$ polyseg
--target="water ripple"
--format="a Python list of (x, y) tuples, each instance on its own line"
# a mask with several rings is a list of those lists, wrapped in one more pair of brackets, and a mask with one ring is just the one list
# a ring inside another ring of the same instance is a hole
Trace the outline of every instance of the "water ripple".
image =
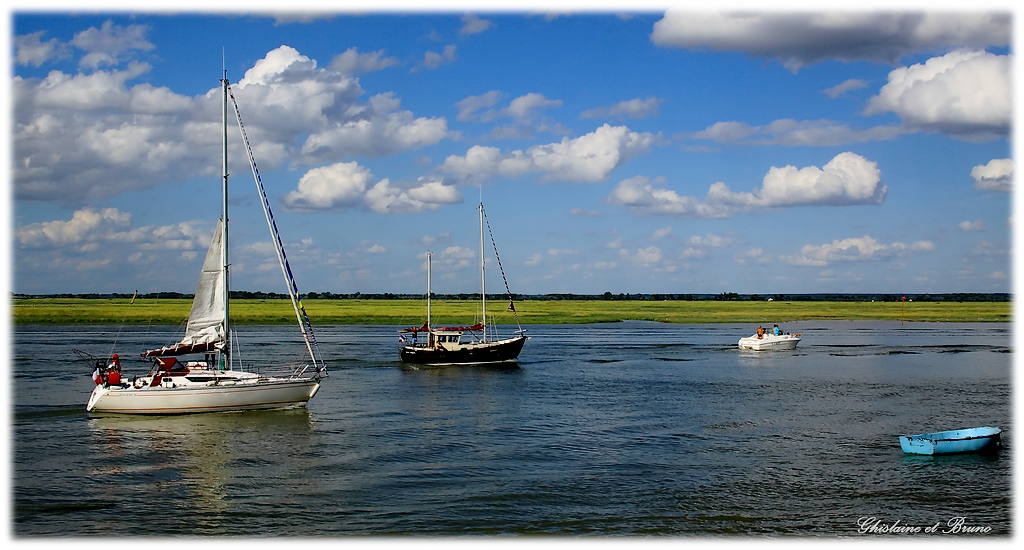
[[(317, 334), (332, 373), (307, 410), (146, 418), (89, 415), (82, 410), (92, 385), (87, 371), (72, 359), (71, 349), (92, 345), (97, 356), (107, 352), (110, 340), (97, 327), (15, 328), (13, 410), (14, 535), (21, 537), (109, 536), (111, 523), (132, 526), (116, 534), (138, 537), (524, 536), (759, 537), (855, 537), (860, 516), (929, 526), (961, 515), (1003, 537), (1011, 534), (1013, 437), (1010, 330), (1003, 324), (950, 325), (815, 321), (785, 326), (805, 338), (794, 352), (741, 352), (735, 342), (752, 328), (738, 325), (673, 325), (649, 323), (533, 327), (519, 364), (508, 368), (412, 369), (398, 361), (393, 327), (333, 327)], [(1004, 428), (1004, 450), (993, 456), (920, 457), (902, 454), (897, 441), (899, 434), (994, 424)], [(248, 343), (268, 360), (293, 357), (292, 337), (279, 335), (280, 327), (262, 327)], [(150, 327), (121, 334), (118, 346), (133, 349), (174, 337)]]

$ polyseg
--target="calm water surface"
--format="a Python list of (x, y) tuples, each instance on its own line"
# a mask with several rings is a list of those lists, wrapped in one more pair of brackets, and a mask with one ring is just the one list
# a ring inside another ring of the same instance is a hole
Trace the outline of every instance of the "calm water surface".
[[(735, 341), (754, 332), (748, 325), (671, 325), (639, 322), (577, 326), (532, 326), (518, 366), (410, 369), (398, 362), (396, 326), (320, 327), (316, 335), (332, 372), (306, 410), (145, 418), (90, 415), (83, 410), (92, 386), (89, 368), (72, 353), (75, 348), (101, 356), (114, 351), (125, 357), (177, 339), (177, 329), (145, 327), (18, 327), (14, 331), (13, 530), (16, 537), (111, 535), (110, 524), (129, 522), (131, 528), (115, 534), (137, 536), (564, 535), (880, 537), (857, 532), (860, 518), (875, 518), (876, 526), (942, 527), (955, 517), (1003, 538), (1012, 534), (1011, 464), (1013, 452), (1011, 324), (971, 324), (813, 321), (784, 325), (805, 338), (793, 352), (738, 351)], [(1005, 448), (994, 456), (915, 457), (902, 454), (897, 438), (901, 434), (984, 425), (1002, 427)], [(243, 327), (247, 356), (287, 361), (301, 351), (292, 327)], [(124, 362), (129, 376), (146, 370), (141, 360)]]

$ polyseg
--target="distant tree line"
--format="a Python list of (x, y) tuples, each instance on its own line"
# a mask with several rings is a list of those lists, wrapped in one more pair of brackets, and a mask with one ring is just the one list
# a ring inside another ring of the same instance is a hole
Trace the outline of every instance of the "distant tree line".
[[(518, 301), (533, 300), (654, 301), (805, 301), (860, 302), (872, 301), (887, 302), (911, 301), (928, 302), (1012, 302), (1012, 293), (945, 293), (927, 294), (855, 293), (777, 294), (742, 294), (729, 292), (717, 294), (640, 293), (617, 293), (605, 292), (601, 294), (581, 294), (563, 293), (541, 294), (513, 294), (513, 299)], [(302, 297), (308, 299), (341, 300), (345, 299), (420, 300), (425, 298), (424, 294), (310, 292)], [(67, 298), (90, 299), (132, 299), (132, 293), (32, 294), (13, 293), (14, 298)], [(232, 299), (288, 300), (288, 295), (283, 293), (235, 290), (229, 293)], [(153, 299), (191, 299), (195, 295), (175, 292), (140, 293), (136, 298)], [(432, 293), (433, 300), (480, 300), (480, 293), (441, 294)], [(488, 300), (503, 300), (508, 298), (503, 294), (487, 294)]]

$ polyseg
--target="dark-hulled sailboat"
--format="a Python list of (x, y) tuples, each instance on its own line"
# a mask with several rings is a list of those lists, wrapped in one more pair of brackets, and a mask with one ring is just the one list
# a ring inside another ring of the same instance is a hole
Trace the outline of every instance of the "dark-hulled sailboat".
[[(431, 253), (427, 253), (427, 320), (422, 326), (402, 329), (400, 339), (402, 346), (400, 353), (403, 362), (436, 366), (479, 365), (516, 361), (528, 337), (520, 324), (511, 293), (495, 248), (495, 256), (504, 281), (509, 301), (508, 309), (514, 313), (517, 327), (516, 335), (510, 338), (498, 339), (495, 327), (487, 324), (484, 242), (485, 213), (482, 202), (478, 207), (480, 221), (481, 321), (472, 325), (435, 327), (431, 325), (430, 312), (431, 287), (430, 289)], [(491, 233), (492, 246), (495, 241)]]

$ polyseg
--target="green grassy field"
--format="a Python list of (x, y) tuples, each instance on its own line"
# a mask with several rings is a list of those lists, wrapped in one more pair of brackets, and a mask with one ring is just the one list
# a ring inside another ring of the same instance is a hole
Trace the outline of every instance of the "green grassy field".
[[(1012, 302), (929, 302), (717, 301), (619, 301), (523, 300), (516, 305), (521, 324), (568, 324), (641, 320), (675, 323), (779, 323), (806, 320), (893, 320), (945, 322), (1012, 322)], [(15, 298), (12, 302), (13, 323), (18, 324), (184, 324), (192, 301), (184, 299), (138, 299), (131, 305), (127, 299)], [(354, 300), (304, 300), (303, 304), (314, 325), (370, 324), (395, 325), (418, 325), (425, 320), (425, 300)], [(237, 324), (274, 324), (295, 322), (294, 314), (287, 300), (232, 300), (231, 305), (232, 321)], [(470, 323), (479, 313), (479, 303), (475, 301), (436, 301), (432, 303), (432, 320), (435, 325)], [(513, 312), (503, 310), (507, 303), (494, 300), (488, 309), (493, 322), (514, 324)]]

